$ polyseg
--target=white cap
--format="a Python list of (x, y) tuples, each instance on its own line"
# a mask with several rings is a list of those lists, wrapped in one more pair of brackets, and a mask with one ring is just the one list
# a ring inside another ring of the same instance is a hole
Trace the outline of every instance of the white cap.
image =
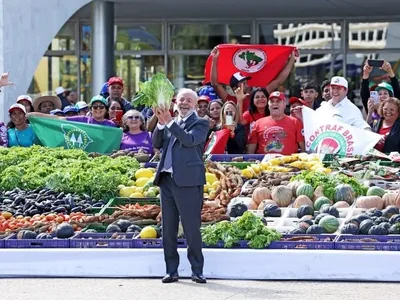
[(348, 81), (343, 77), (337, 76), (333, 76), (331, 80), (330, 85), (341, 86), (347, 89), (348, 87)]
[(65, 89), (62, 87), (57, 87), (55, 91), (56, 92), (56, 96), (57, 95), (61, 94), (65, 92)]
[(18, 102), (25, 100), (29, 102), (31, 103), (29, 104), (33, 104), (33, 102), (32, 98), (28, 95), (20, 95), (17, 99), (16, 103), (20, 103)]
[(22, 110), (24, 114), (26, 114), (26, 110), (24, 105), (18, 104), (13, 104), (9, 109), (9, 113), (10, 113), (14, 110), (18, 109)]
[(78, 110), (80, 110), (88, 107), (88, 104), (87, 103), (83, 101), (80, 101), (76, 103), (75, 106)]

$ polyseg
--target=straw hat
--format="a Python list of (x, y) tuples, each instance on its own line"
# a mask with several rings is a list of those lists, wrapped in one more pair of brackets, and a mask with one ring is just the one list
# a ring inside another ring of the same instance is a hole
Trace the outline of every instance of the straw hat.
[(54, 104), (54, 109), (61, 109), (62, 105), (61, 101), (57, 96), (53, 96), (45, 95), (37, 98), (33, 100), (34, 111), (37, 112), (39, 111), (39, 107), (42, 103), (46, 102), (50, 102)]

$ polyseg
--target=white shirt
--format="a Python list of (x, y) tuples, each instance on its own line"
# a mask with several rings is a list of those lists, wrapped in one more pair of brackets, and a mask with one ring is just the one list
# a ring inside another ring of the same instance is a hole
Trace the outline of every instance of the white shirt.
[(366, 121), (365, 121), (359, 108), (355, 105), (346, 97), (334, 106), (331, 99), (327, 102), (322, 102), (320, 107), (315, 111), (327, 117), (347, 124), (361, 129), (370, 129), (370, 127)]
[[(170, 128), (175, 121), (175, 119), (173, 119), (166, 125), (161, 125), (163, 124), (157, 123), (157, 128), (160, 130), (162, 130), (167, 126), (167, 128)], [(186, 122), (186, 120), (195, 112), (190, 112), (185, 118), (181, 118), (179, 115), (177, 119), (178, 122), (182, 120), (184, 121), (182, 122)], [(172, 167), (168, 169), (166, 169), (163, 167), (161, 171), (162, 172), (174, 173), (173, 172)]]

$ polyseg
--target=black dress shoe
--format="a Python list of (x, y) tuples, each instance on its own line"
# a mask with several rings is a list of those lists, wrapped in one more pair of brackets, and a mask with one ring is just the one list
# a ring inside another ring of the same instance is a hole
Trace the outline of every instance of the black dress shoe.
[(174, 273), (169, 274), (165, 275), (162, 279), (162, 283), (171, 283), (176, 282), (180, 279), (179, 278), (178, 274)]
[(191, 278), (193, 282), (200, 283), (205, 283), (207, 282), (205, 276), (204, 278), (203, 274), (199, 273), (195, 274), (192, 274)]

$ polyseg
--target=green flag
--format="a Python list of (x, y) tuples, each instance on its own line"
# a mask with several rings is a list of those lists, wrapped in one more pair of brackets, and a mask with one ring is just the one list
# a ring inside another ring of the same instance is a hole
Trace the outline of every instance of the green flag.
[(114, 150), (119, 149), (122, 137), (122, 129), (106, 126), (96, 125), (77, 122), (37, 117), (30, 117), (29, 120), (35, 134), (41, 145), (52, 148), (57, 147), (63, 147), (69, 149), (81, 149), (87, 152), (110, 153)]

